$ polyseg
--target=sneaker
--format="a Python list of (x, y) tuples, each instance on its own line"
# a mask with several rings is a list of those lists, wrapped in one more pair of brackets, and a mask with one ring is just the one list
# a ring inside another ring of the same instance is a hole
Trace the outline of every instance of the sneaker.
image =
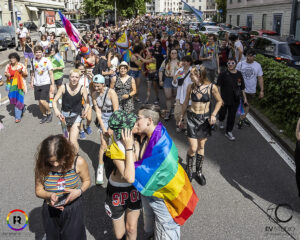
[(165, 122), (166, 121), (170, 120), (171, 116), (171, 112), (166, 112), (166, 116), (164, 118)]
[(62, 99), (58, 99), (58, 103), (61, 105), (62, 103)]
[(80, 135), (80, 139), (85, 139), (86, 137), (85, 133), (86, 132), (82, 131), (78, 134)]
[(224, 123), (220, 121), (219, 124), (219, 129), (224, 129), (225, 127)]
[(176, 133), (180, 133), (181, 131), (180, 127), (176, 127)]
[(235, 138), (232, 133), (233, 132), (226, 132), (225, 135), (229, 140), (234, 141), (235, 139)]
[(48, 123), (52, 122), (53, 113), (52, 112), (49, 114), (47, 114), (47, 121)]
[(89, 135), (92, 134), (92, 130), (90, 126), (89, 126), (85, 129), (87, 131), (85, 132)]
[(41, 120), (40, 119), (40, 124), (42, 124), (46, 122), (47, 122), (48, 116), (46, 115), (45, 117), (44, 114)]
[(17, 123), (21, 122), (21, 119), (17, 119), (16, 118), (15, 123)]
[(241, 118), (238, 123), (238, 129), (241, 129), (243, 126), (244, 122)]
[(52, 108), (53, 106), (52, 102), (49, 102), (49, 108)]
[(97, 172), (96, 183), (97, 184), (101, 185), (102, 184), (104, 183), (103, 178), (103, 164), (99, 164)]
[(251, 127), (251, 125), (248, 119), (246, 117), (244, 120), (244, 124), (249, 127), (250, 125)]

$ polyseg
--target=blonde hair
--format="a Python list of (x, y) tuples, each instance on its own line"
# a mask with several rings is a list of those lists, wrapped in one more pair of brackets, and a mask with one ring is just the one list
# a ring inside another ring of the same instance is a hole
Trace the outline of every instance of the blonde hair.
[(193, 66), (191, 72), (193, 74), (199, 75), (198, 76), (201, 84), (204, 84), (205, 81), (208, 81), (207, 75), (207, 71), (205, 67), (202, 65), (198, 66)]
[(75, 69), (75, 68), (70, 71), (70, 76), (75, 73), (79, 74), (80, 76), (80, 72), (81, 73), (79, 69)]

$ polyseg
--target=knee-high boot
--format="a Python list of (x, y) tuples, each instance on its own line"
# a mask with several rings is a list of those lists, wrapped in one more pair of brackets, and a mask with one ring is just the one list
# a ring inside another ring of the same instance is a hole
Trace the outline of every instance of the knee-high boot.
[(196, 174), (198, 183), (203, 186), (204, 185), (206, 184), (206, 179), (202, 172), (202, 168), (204, 159), (204, 156), (199, 154), (196, 154)]
[(186, 169), (187, 171), (186, 170), (189, 179), (190, 181), (191, 183), (192, 181), (193, 175), (192, 177), (193, 171), (193, 164), (195, 157), (196, 156), (191, 156), (187, 155), (187, 165)]

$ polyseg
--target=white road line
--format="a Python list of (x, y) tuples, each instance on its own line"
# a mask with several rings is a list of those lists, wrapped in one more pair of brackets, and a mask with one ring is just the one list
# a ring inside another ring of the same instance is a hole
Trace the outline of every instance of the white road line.
[(293, 171), (295, 172), (295, 163), (293, 159), (288, 155), (276, 141), (267, 133), (257, 121), (253, 118), (251, 114), (247, 114), (247, 117), (248, 119), (251, 123), (265, 139), (280, 156)]

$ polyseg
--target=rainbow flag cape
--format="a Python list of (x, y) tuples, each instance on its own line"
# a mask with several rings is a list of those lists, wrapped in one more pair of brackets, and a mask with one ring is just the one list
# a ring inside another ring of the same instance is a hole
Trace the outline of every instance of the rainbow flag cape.
[(81, 39), (80, 37), (80, 33), (79, 32), (69, 20), (59, 11), (58, 12), (65, 29), (68, 36), (75, 46), (77, 45), (74, 43), (79, 43)]
[(127, 31), (125, 31), (119, 38), (116, 42), (115, 44), (119, 47), (123, 48), (127, 48), (129, 47), (129, 43), (127, 35)]
[(21, 74), (17, 71), (16, 70), (13, 78), (11, 81), (11, 85), (9, 89), (9, 92), (8, 97), (10, 101), (11, 104), (15, 105), (18, 109), (22, 110), (24, 107), (24, 90), (25, 88)]
[(164, 199), (164, 201), (171, 215), (176, 223), (183, 225), (188, 218), (192, 215), (197, 204), (198, 198), (189, 180), (185, 171), (178, 162), (178, 152), (174, 143), (168, 134), (165, 127), (159, 122), (150, 139), (142, 159), (135, 163), (135, 182), (133, 184), (140, 193), (145, 196), (153, 196)]

